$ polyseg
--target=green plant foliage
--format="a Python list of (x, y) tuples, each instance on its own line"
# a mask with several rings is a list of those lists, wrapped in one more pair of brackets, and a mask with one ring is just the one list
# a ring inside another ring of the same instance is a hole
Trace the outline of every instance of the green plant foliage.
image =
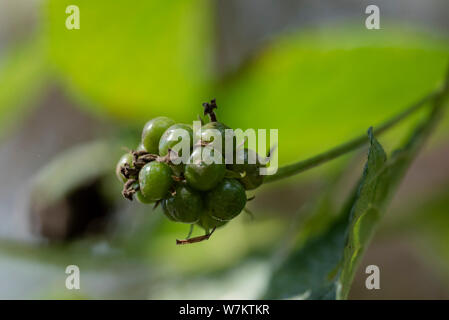
[(3, 135), (7, 130), (12, 128), (19, 115), (24, 112), (26, 107), (33, 105), (32, 99), (36, 97), (43, 86), (44, 80), (47, 76), (45, 55), (41, 38), (38, 37), (32, 41), (18, 45), (7, 52), (2, 58), (0, 65), (0, 135)]
[(372, 129), (369, 130), (370, 146), (368, 157), (362, 178), (356, 191), (343, 210), (338, 219), (325, 231), (306, 242), (304, 246), (294, 249), (289, 257), (273, 272), (265, 298), (274, 298), (345, 299), (348, 295), (353, 277), (359, 262), (367, 246), (375, 228), (397, 184), (402, 176), (436, 120), (440, 116), (436, 107), (427, 121), (423, 125), (418, 127), (403, 149), (395, 151), (388, 162), (382, 147), (373, 136)]
[[(91, 0), (51, 0), (46, 7), (48, 26), (50, 58), (54, 66), (71, 89), (97, 111), (125, 119), (129, 119), (143, 121), (147, 118), (156, 114), (162, 114), (180, 119), (196, 116), (196, 109), (204, 99), (204, 94), (210, 75), (210, 59), (212, 25), (209, 2), (204, 0), (140, 1), (127, 6), (121, 1)], [(80, 10), (80, 30), (69, 30), (65, 28), (65, 20), (69, 15), (64, 13), (67, 5), (77, 5)]]
[(341, 273), (339, 283), (342, 286), (337, 288), (342, 291), (342, 296), (346, 297), (349, 291), (353, 276), (359, 261), (372, 235), (372, 233), (379, 220), (385, 206), (387, 198), (392, 181), (390, 175), (390, 168), (386, 166), (387, 158), (385, 153), (382, 147), (374, 137), (371, 130), (369, 133), (371, 143), (367, 163), (364, 171), (362, 180), (358, 188), (356, 197), (349, 215), (349, 222), (348, 232), (341, 269)]
[[(217, 99), (222, 120), (237, 128), (279, 128), (279, 162), (285, 164), (318, 153), (362, 133), (368, 126), (375, 126), (395, 114), (433, 90), (440, 82), (448, 60), (449, 47), (444, 39), (439, 40), (412, 30), (402, 31), (392, 26), (381, 33), (367, 31), (361, 32), (358, 25), (356, 28), (339, 28), (319, 30), (311, 30), (286, 35), (270, 43), (237, 74), (229, 78), (223, 85)], [(406, 126), (401, 132), (408, 132)], [(400, 135), (396, 134), (394, 143)]]

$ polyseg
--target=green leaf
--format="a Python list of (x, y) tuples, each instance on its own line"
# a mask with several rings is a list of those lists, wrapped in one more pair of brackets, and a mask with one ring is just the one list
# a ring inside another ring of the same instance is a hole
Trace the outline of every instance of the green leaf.
[[(412, 30), (404, 30), (390, 26), (380, 33), (361, 31), (359, 26), (345, 28), (334, 26), (331, 31), (329, 27), (322, 30), (306, 30), (285, 35), (271, 42), (237, 74), (224, 83), (217, 97), (219, 118), (235, 128), (279, 128), (279, 161), (281, 165), (303, 159), (335, 146), (361, 133), (370, 126), (375, 126), (412, 104), (428, 93), (433, 91), (443, 78), (444, 69), (449, 61), (449, 50), (446, 39), (441, 39)], [(408, 124), (384, 140), (389, 144), (397, 144), (412, 125)]]
[(370, 147), (367, 161), (362, 178), (355, 192), (349, 200), (339, 216), (325, 231), (311, 239), (303, 245), (295, 248), (273, 273), (265, 297), (273, 299), (286, 298), (333, 299), (345, 299), (348, 295), (354, 274), (366, 248), (395, 188), (427, 136), (440, 116), (440, 106), (436, 104), (431, 115), (418, 127), (402, 149), (393, 153), (391, 159), (387, 161), (385, 152), (372, 133), (372, 129), (369, 130)]
[(348, 234), (345, 246), (340, 278), (338, 282), (341, 285), (337, 288), (342, 289), (341, 296), (346, 297), (349, 290), (353, 275), (365, 249), (379, 220), (384, 207), (390, 185), (389, 172), (386, 162), (387, 160), (386, 155), (382, 147), (374, 137), (371, 128), (368, 133), (371, 143), (367, 161), (364, 171), (362, 180), (357, 191), (357, 194), (349, 215), (349, 221)]
[(42, 39), (38, 37), (31, 41), (12, 47), (5, 55), (2, 59), (0, 66), (0, 135), (3, 135), (8, 130), (12, 128), (14, 123), (23, 112), (29, 107), (33, 106), (32, 100), (36, 97), (45, 83), (45, 79), (48, 75), (46, 71), (46, 59)]
[[(135, 2), (131, 5), (123, 1), (92, 0), (49, 0), (46, 9), (48, 25), (48, 41), (50, 58), (54, 66), (76, 97), (80, 97), (90, 110), (114, 116), (124, 120), (135, 120), (143, 122), (149, 117), (161, 114), (181, 120), (194, 118), (205, 99), (204, 90), (209, 85), (211, 74), (212, 24), (211, 3), (205, 0), (183, 0), (165, 1), (149, 0)], [(78, 5), (80, 12), (80, 30), (69, 30), (64, 26), (68, 15), (64, 11), (68, 5)]]
[(342, 251), (344, 244), (346, 225), (346, 221), (339, 221), (320, 236), (310, 239), (301, 249), (293, 251), (287, 259), (273, 273), (266, 292), (263, 298), (270, 299), (335, 299), (336, 295), (336, 283), (332, 279), (342, 256)]
[[(416, 128), (403, 148), (394, 152), (390, 160), (384, 167), (379, 169), (377, 175), (371, 181), (364, 177), (365, 182), (361, 183), (357, 198), (350, 215), (350, 222), (347, 242), (345, 248), (338, 288), (337, 298), (346, 299), (349, 293), (350, 287), (357, 267), (370, 240), (379, 219), (385, 210), (388, 203), (401, 179), (420, 149), (435, 126), (436, 122), (440, 119), (448, 97), (448, 87), (446, 83), (445, 92), (434, 100), (434, 106), (427, 120)], [(374, 137), (371, 136), (371, 145), (370, 154), (373, 146)], [(367, 169), (369, 171), (370, 160), (368, 160)]]

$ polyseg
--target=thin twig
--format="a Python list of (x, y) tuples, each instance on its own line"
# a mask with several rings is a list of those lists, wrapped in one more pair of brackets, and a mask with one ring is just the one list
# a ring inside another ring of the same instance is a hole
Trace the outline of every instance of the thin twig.
[(214, 227), (211, 232), (205, 235), (187, 239), (182, 240), (176, 239), (176, 244), (178, 245), (182, 245), (194, 243), (201, 242), (210, 238), (214, 231), (215, 231), (216, 227)]
[[(324, 163), (356, 149), (368, 143), (368, 141), (365, 134), (327, 151), (307, 159), (279, 168), (276, 174), (265, 176), (265, 182), (272, 182), (295, 175)], [(374, 134), (379, 135), (386, 131), (408, 117), (410, 115), (424, 106), (429, 102), (432, 101), (441, 94), (441, 91), (436, 91), (426, 96), (405, 110), (385, 122), (374, 129)]]

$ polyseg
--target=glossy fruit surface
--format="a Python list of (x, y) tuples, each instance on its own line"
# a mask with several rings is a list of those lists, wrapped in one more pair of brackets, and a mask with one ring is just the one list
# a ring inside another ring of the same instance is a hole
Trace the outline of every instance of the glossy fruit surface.
[(147, 151), (144, 146), (142, 142), (140, 142), (136, 149), (136, 151)]
[[(259, 174), (260, 164), (257, 153), (250, 149), (245, 148), (241, 152), (237, 151), (234, 159), (234, 163), (228, 166), (230, 170), (240, 173), (243, 177), (238, 179), (242, 184), (246, 190), (251, 190), (256, 188), (263, 184), (264, 176)], [(249, 163), (249, 159), (251, 159), (251, 163)], [(243, 162), (240, 164), (237, 162)]]
[(126, 183), (127, 179), (121, 172), (121, 167), (126, 163), (130, 165), (130, 167), (132, 167), (132, 163), (133, 157), (131, 153), (127, 153), (123, 155), (122, 156), (119, 160), (116, 166), (116, 175), (120, 182)]
[(166, 203), (167, 199), (163, 199), (161, 202), (161, 204), (163, 211), (164, 215), (171, 221), (178, 222), (171, 214), (166, 208)]
[(171, 126), (176, 122), (168, 117), (156, 117), (146, 123), (143, 129), (142, 134), (142, 139), (141, 141), (146, 151), (152, 154), (157, 154), (159, 147), (159, 141), (164, 132)]
[(180, 185), (176, 187), (176, 193), (163, 200), (162, 204), (164, 212), (167, 216), (175, 221), (186, 223), (196, 223), (199, 219), (200, 215), (203, 210), (203, 204), (201, 196), (198, 192), (189, 187), (185, 185)]
[[(177, 145), (181, 140), (188, 141), (189, 145), (189, 153), (191, 149), (193, 144), (193, 131), (191, 126), (186, 124), (174, 124), (167, 129), (163, 134), (160, 139), (158, 148), (160, 156), (164, 156), (168, 154), (168, 148), (173, 149), (173, 147)], [(174, 150), (182, 157), (182, 150)]]
[[(219, 152), (208, 147), (197, 147), (193, 151), (188, 164), (186, 164), (184, 173), (187, 183), (196, 190), (205, 191), (210, 190), (216, 186), (224, 177), (226, 172), (226, 168), (223, 160)], [(221, 163), (213, 162), (214, 158), (211, 154), (215, 153), (216, 157), (221, 159)]]
[(212, 217), (221, 221), (229, 221), (238, 215), (244, 208), (247, 200), (245, 190), (241, 183), (235, 179), (224, 179), (212, 190), (206, 195), (206, 211), (209, 212)]
[(168, 194), (168, 192), (173, 183), (172, 174), (170, 167), (166, 163), (154, 161), (146, 164), (140, 171), (139, 176), (139, 180), (140, 190), (145, 198), (152, 201), (159, 200)]
[(203, 211), (200, 216), (199, 220), (197, 223), (197, 225), (204, 229), (207, 232), (211, 231), (214, 227), (218, 228), (226, 224), (228, 222), (226, 221), (220, 221), (216, 219), (213, 218), (207, 211)]
[(153, 200), (149, 199), (144, 196), (140, 190), (138, 190), (135, 194), (136, 199), (141, 203), (146, 204), (150, 204), (156, 202)]
[[(215, 148), (217, 148), (223, 155), (225, 149), (226, 129), (230, 129), (228, 126), (220, 122), (210, 122), (201, 127), (201, 131), (196, 131), (196, 139), (211, 144)], [(221, 136), (221, 149), (215, 141), (215, 137), (212, 135), (214, 131), (212, 130), (217, 130), (218, 132)], [(233, 138), (233, 144), (235, 148), (235, 137), (233, 133), (231, 133)]]

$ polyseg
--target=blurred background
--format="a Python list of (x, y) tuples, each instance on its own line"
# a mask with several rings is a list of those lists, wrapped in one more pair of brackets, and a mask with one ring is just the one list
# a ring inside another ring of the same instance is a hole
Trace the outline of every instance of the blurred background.
[[(188, 226), (167, 221), (158, 209), (122, 199), (120, 185), (114, 175), (115, 164), (125, 148), (136, 148), (144, 122), (160, 114), (188, 124), (202, 112), (201, 103), (217, 97), (219, 119), (234, 128), (279, 128), (279, 160), (281, 165), (311, 156), (363, 133), (407, 107), (441, 85), (449, 59), (449, 3), (444, 0), (402, 0), (392, 1), (328, 0), (176, 0), (170, 1), (0, 0), (0, 298), (51, 299), (103, 299), (107, 298), (142, 299), (254, 299), (262, 296), (269, 285), (272, 269), (289, 250), (298, 250), (320, 227), (308, 228), (307, 219), (313, 216), (318, 202), (326, 200), (330, 217), (337, 212), (362, 172), (366, 148), (290, 179), (262, 186), (249, 206), (255, 218), (244, 213), (214, 234), (211, 240), (188, 246), (175, 246), (175, 239), (187, 236)], [(364, 257), (350, 293), (350, 299), (449, 299), (449, 118), (447, 111), (435, 134), (409, 170)], [(388, 152), (393, 151), (420, 117), (419, 113), (378, 139)], [(366, 290), (364, 268), (373, 263), (381, 269), (381, 290)], [(66, 265), (79, 265), (81, 272), (81, 291), (65, 289)], [(367, 30), (365, 8), (372, 3), (380, 8), (380, 30)], [(80, 30), (68, 30), (65, 26), (67, 5), (77, 5), (80, 10)]]

